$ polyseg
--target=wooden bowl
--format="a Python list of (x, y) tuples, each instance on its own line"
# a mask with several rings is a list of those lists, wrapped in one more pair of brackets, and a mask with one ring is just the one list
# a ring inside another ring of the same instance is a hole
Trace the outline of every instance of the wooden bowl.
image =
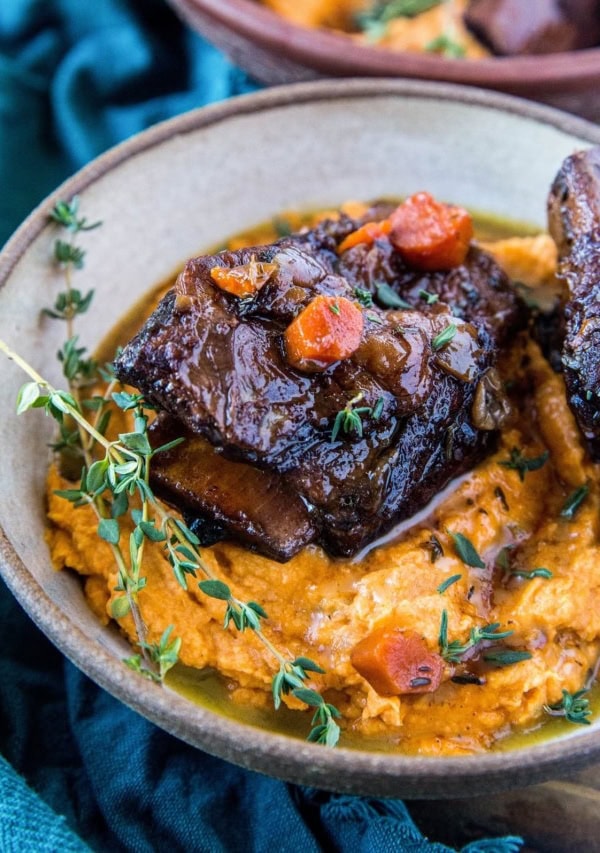
[(600, 100), (597, 95), (600, 78), (600, 48), (533, 56), (492, 58), (474, 61), (456, 60), (426, 54), (397, 52), (360, 44), (345, 36), (331, 31), (304, 28), (293, 24), (253, 0), (168, 0), (182, 18), (230, 56), (239, 65), (260, 81), (271, 84), (305, 81), (325, 77), (398, 77), (459, 83), (502, 91), (546, 103), (578, 114), (593, 120), (600, 120)]
[[(0, 254), (0, 336), (51, 381), (62, 384), (55, 355), (64, 334), (63, 326), (40, 315), (61, 285), (49, 261), (56, 232), (46, 217), (55, 200), (80, 195), (85, 215), (103, 220), (103, 228), (80, 236), (88, 254), (80, 288), (96, 290), (94, 307), (77, 322), (79, 338), (93, 348), (128, 308), (192, 254), (285, 209), (330, 207), (346, 199), (404, 195), (423, 188), (462, 205), (543, 226), (547, 191), (561, 160), (575, 149), (600, 143), (600, 129), (570, 116), (503, 96), (457, 87), (416, 82), (355, 80), (301, 85), (270, 90), (183, 115), (151, 129), (106, 153), (65, 183), (26, 220)], [(128, 649), (117, 632), (102, 627), (86, 605), (79, 580), (70, 573), (53, 571), (45, 542), (44, 484), (52, 423), (39, 412), (15, 417), (15, 396), (25, 378), (16, 365), (0, 357), (0, 571), (12, 591), (37, 624), (72, 661), (107, 690), (166, 730), (206, 751), (249, 768), (303, 784), (362, 794), (411, 797), (455, 797), (532, 783), (562, 770), (570, 771), (600, 755), (600, 724), (577, 728), (541, 745), (465, 758), (427, 758), (363, 749), (328, 749), (234, 721), (141, 678), (121, 663)]]

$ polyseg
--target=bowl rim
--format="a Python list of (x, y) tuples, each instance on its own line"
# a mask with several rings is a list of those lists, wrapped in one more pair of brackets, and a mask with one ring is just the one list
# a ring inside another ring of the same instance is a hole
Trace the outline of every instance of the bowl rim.
[(171, 4), (189, 19), (199, 14), (208, 16), (214, 24), (236, 33), (248, 41), (268, 49), (302, 65), (308, 66), (328, 75), (355, 76), (360, 74), (382, 76), (402, 76), (426, 79), (441, 79), (451, 82), (494, 88), (509, 88), (520, 93), (543, 85), (565, 89), (576, 88), (600, 80), (600, 47), (557, 53), (510, 57), (492, 57), (470, 61), (423, 54), (388, 50), (360, 43), (334, 31), (314, 29), (295, 24), (253, 0), (168, 0)]
[[(600, 755), (600, 732), (594, 729), (512, 751), (461, 757), (428, 757), (364, 751), (339, 747), (332, 750), (238, 722), (204, 708), (129, 671), (113, 654), (71, 622), (32, 576), (0, 526), (0, 575), (36, 624), (75, 665), (107, 691), (168, 732), (209, 753), (242, 766), (292, 782), (345, 792), (379, 796), (450, 798), (533, 783), (549, 777), (562, 762), (572, 771)], [(215, 125), (241, 115), (319, 101), (396, 96), (400, 98), (450, 101), (515, 114), (581, 138), (592, 144), (600, 144), (600, 127), (556, 110), (504, 95), (447, 84), (399, 80), (322, 81), (278, 87), (191, 111), (158, 124), (111, 149), (69, 178), (37, 206), (0, 251), (0, 289), (4, 286), (13, 268), (47, 224), (47, 212), (58, 199), (77, 195), (120, 163), (168, 139)], [(190, 708), (195, 712), (190, 722)]]

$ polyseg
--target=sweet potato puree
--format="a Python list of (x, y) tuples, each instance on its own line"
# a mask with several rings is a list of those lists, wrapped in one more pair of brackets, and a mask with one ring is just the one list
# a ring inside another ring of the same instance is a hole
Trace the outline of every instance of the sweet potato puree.
[[(270, 616), (263, 630), (283, 652), (315, 659), (327, 672), (314, 678), (314, 685), (343, 712), (342, 727), (362, 738), (386, 739), (394, 749), (427, 755), (468, 754), (485, 750), (513, 731), (533, 728), (547, 718), (542, 706), (561, 701), (563, 690), (576, 691), (583, 687), (600, 654), (600, 549), (598, 545), (599, 470), (587, 461), (576, 425), (566, 403), (562, 378), (551, 370), (536, 344), (525, 334), (517, 340), (501, 372), (514, 391), (515, 418), (492, 454), (410, 527), (356, 560), (332, 559), (312, 545), (283, 565), (224, 542), (203, 550), (205, 560), (241, 600), (258, 601)], [(249, 630), (242, 636), (231, 627), (223, 630), (223, 602), (205, 596), (192, 581), (186, 593), (181, 589), (159, 545), (147, 542), (144, 561), (148, 582), (139, 599), (150, 642), (156, 642), (167, 625), (173, 624), (173, 636), (182, 637), (181, 661), (190, 667), (215, 669), (223, 676), (232, 702), (248, 707), (270, 708), (274, 660)], [(484, 664), (479, 685), (451, 682), (452, 666), (447, 663), (441, 686), (435, 692), (401, 696), (380, 696), (350, 663), (353, 647), (383, 625), (419, 635), (430, 651), (438, 653), (442, 611), (447, 611), (448, 640), (467, 641), (471, 628), (499, 622), (499, 631), (512, 631), (502, 648), (531, 651), (532, 658), (508, 665)], [(94, 514), (54, 495), (54, 490), (69, 487), (53, 466), (48, 477), (48, 539), (56, 569), (70, 568), (83, 575), (85, 594), (94, 612), (106, 624), (117, 577), (108, 544), (98, 539)], [(512, 276), (533, 287), (553, 281), (555, 253), (548, 236), (500, 241), (489, 247)], [(468, 536), (487, 568), (470, 568), (458, 555), (448, 531)], [(513, 448), (520, 448), (526, 458), (537, 458), (547, 449), (549, 460), (536, 470), (521, 472), (499, 464), (509, 459)], [(569, 495), (587, 481), (590, 492), (571, 520), (559, 515)], [(509, 571), (530, 571), (544, 566), (552, 576), (521, 577)], [(136, 639), (130, 615), (119, 624), (132, 643)], [(440, 592), (440, 585), (456, 574), (459, 578)], [(435, 535), (444, 553), (430, 546)], [(287, 697), (290, 708), (301, 704)], [(504, 556), (512, 555), (509, 570)]]
[(395, 51), (421, 52), (437, 50), (436, 41), (444, 34), (451, 36), (452, 40), (464, 53), (465, 58), (478, 59), (490, 54), (468, 30), (463, 21), (463, 14), (467, 5), (467, 0), (455, 0), (451, 3), (444, 2), (412, 17), (394, 17), (376, 31), (359, 31), (360, 14), (370, 11), (376, 5), (374, 0), (306, 0), (300, 3), (296, 0), (262, 0), (263, 4), (293, 23), (304, 27), (332, 29), (346, 33), (360, 43), (372, 44)]

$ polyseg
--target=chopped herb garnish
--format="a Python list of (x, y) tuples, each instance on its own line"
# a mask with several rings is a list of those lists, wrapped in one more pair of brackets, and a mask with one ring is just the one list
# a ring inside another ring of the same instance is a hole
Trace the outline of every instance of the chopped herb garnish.
[(589, 700), (584, 696), (589, 692), (586, 688), (571, 694), (568, 690), (562, 689), (563, 697), (561, 701), (552, 705), (544, 706), (544, 711), (552, 716), (562, 716), (569, 722), (577, 724), (590, 725), (590, 721), (588, 718), (592, 712), (589, 706)]
[(483, 659), (487, 662), (494, 663), (499, 666), (506, 666), (530, 659), (533, 657), (532, 653), (528, 651), (512, 650), (507, 649), (503, 650), (491, 651), (483, 655)]
[(438, 53), (449, 58), (463, 58), (465, 55), (465, 48), (447, 33), (443, 33), (432, 40), (425, 45), (425, 50), (428, 52)]
[(447, 589), (463, 577), (461, 574), (456, 574), (449, 577), (444, 581), (437, 587), (437, 592), (442, 595)]
[(586, 483), (574, 491), (567, 499), (560, 512), (560, 517), (565, 519), (572, 520), (580, 507), (587, 497), (589, 493), (589, 486)]
[(357, 24), (370, 40), (376, 41), (384, 36), (389, 22), (395, 18), (412, 18), (439, 5), (444, 0), (386, 0), (379, 0), (367, 11), (358, 13), (355, 19)]
[(375, 405), (372, 410), (371, 415), (372, 420), (379, 420), (383, 412), (384, 406), (384, 402), (385, 402), (383, 397), (379, 397)]
[(446, 610), (444, 609), (441, 616), (440, 629), (438, 638), (441, 656), (449, 663), (460, 663), (465, 653), (471, 650), (477, 645), (483, 641), (496, 641), (507, 638), (513, 634), (512, 630), (502, 632), (498, 630), (501, 623), (494, 623), (481, 627), (475, 627), (471, 629), (468, 641), (463, 644), (456, 640), (448, 643), (448, 615)]
[(546, 451), (537, 457), (525, 457), (522, 452), (518, 447), (513, 447), (509, 459), (500, 461), (498, 464), (506, 468), (518, 471), (520, 480), (524, 481), (526, 473), (541, 469), (545, 464), (549, 458), (550, 454)]
[(379, 325), (383, 325), (385, 321), (384, 320), (384, 319), (377, 315), (369, 311), (366, 315), (369, 320)]
[(387, 308), (404, 309), (409, 309), (413, 307), (398, 295), (387, 283), (377, 283), (376, 288), (377, 292), (376, 296), (378, 301)]
[(454, 533), (447, 531), (452, 538), (457, 556), (467, 565), (474, 568), (485, 569), (486, 565), (469, 539), (461, 533)]
[(431, 344), (433, 350), (437, 352), (449, 344), (455, 336), (457, 332), (457, 328), (455, 324), (451, 323), (445, 329), (432, 339)]
[(553, 577), (552, 571), (543, 567), (539, 567), (530, 571), (520, 570), (513, 570), (509, 575), (530, 580), (538, 577), (546, 579), (549, 579)]
[(340, 432), (345, 434), (356, 433), (359, 438), (363, 436), (363, 428), (362, 417), (367, 416), (374, 420), (378, 420), (383, 412), (384, 402), (384, 398), (380, 397), (377, 401), (374, 407), (366, 406), (355, 408), (353, 407), (362, 400), (364, 395), (362, 391), (350, 400), (342, 410), (337, 413), (331, 433), (330, 442), (335, 442)]
[(373, 306), (373, 300), (371, 292), (365, 289), (358, 287), (354, 287), (354, 295), (357, 300), (362, 307), (369, 308)]
[(54, 257), (57, 263), (61, 265), (73, 265), (76, 269), (80, 269), (84, 266), (85, 251), (79, 247), (61, 240), (56, 239), (54, 246)]
[(424, 289), (420, 289), (418, 292), (419, 296), (426, 301), (427, 304), (430, 305), (437, 303), (439, 300), (439, 295), (430, 293)]
[(334, 302), (332, 303), (328, 303), (328, 307), (329, 309), (334, 315), (339, 316), (340, 314), (340, 309), (338, 304)]

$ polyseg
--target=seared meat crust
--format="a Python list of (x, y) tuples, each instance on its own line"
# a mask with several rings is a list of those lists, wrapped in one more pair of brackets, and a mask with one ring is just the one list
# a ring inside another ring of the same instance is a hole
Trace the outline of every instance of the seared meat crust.
[[(190, 451), (173, 450), (164, 460), (156, 456), (154, 482), (159, 494), (188, 511), (219, 520), (233, 536), (277, 559), (285, 560), (309, 541), (316, 541), (333, 554), (352, 555), (403, 518), (413, 515), (451, 479), (471, 467), (490, 449), (494, 434), (473, 424), (472, 409), (479, 383), (496, 361), (497, 346), (521, 318), (519, 305), (505, 277), (489, 258), (473, 248), (464, 269), (425, 276), (409, 270), (384, 240), (365, 255), (360, 246), (338, 257), (337, 246), (358, 224), (344, 217), (274, 244), (194, 259), (187, 264), (176, 284), (116, 362), (118, 378), (140, 389), (151, 402), (220, 450), (209, 462), (217, 484), (219, 460), (257, 469), (257, 476), (230, 478), (232, 469), (223, 468), (224, 483), (235, 483), (235, 488), (212, 488), (208, 496), (202, 475), (195, 478)], [(284, 329), (317, 294), (357, 300), (356, 287), (373, 292), (375, 304), (362, 307), (365, 326), (362, 343), (352, 356), (318, 373), (302, 373), (287, 364), (283, 342)], [(210, 275), (210, 268), (239, 266), (253, 261), (276, 264), (276, 271), (253, 299), (240, 300), (217, 287)], [(253, 511), (253, 493), (268, 481), (273, 493), (286, 495), (274, 512), (286, 533), (280, 535)], [(340, 434), (330, 441), (336, 415), (357, 397), (370, 412), (362, 415), (362, 433)], [(377, 301), (381, 282), (404, 294), (419, 309), (385, 310)], [(443, 298), (457, 295), (456, 317), (442, 301), (429, 305), (418, 293), (420, 287)], [(452, 323), (457, 334), (438, 351), (431, 342)], [(179, 453), (186, 454), (186, 464), (176, 464)], [(231, 498), (238, 491), (239, 507)]]
[(574, 154), (565, 160), (553, 184), (548, 201), (549, 227), (559, 251), (559, 277), (564, 286), (563, 302), (564, 332), (562, 363), (570, 406), (587, 441), (589, 449), (594, 459), (600, 458), (600, 147)]

